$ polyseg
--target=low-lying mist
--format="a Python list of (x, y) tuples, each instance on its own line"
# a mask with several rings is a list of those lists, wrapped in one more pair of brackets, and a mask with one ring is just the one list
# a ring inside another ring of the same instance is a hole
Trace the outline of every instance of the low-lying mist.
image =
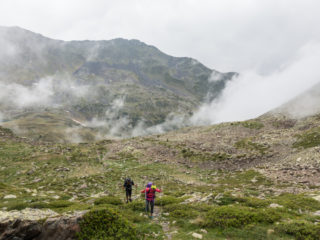
[(43, 78), (35, 82), (30, 86), (26, 86), (21, 84), (15, 83), (8, 84), (6, 83), (0, 82), (0, 101), (2, 105), (8, 106), (16, 108), (41, 107), (49, 107), (58, 106), (64, 103), (64, 101), (67, 96), (70, 99), (75, 98), (84, 97), (88, 94), (89, 90), (89, 86), (82, 85), (78, 85), (73, 81), (69, 78), (65, 76), (51, 76), (49, 77)]
[[(133, 121), (129, 115), (122, 115), (121, 111), (126, 107), (126, 91), (122, 92), (120, 96), (104, 99), (104, 106), (108, 106), (102, 114), (86, 116), (81, 118), (70, 115), (71, 119), (76, 125), (66, 129), (65, 133), (68, 140), (74, 142), (86, 141), (78, 133), (83, 128), (94, 130), (96, 140), (107, 138), (126, 138), (152, 134), (158, 134), (188, 126), (208, 125), (228, 121), (238, 121), (253, 118), (272, 110), (288, 102), (285, 106), (282, 110), (294, 117), (300, 117), (315, 113), (319, 110), (320, 91), (312, 91), (302, 98), (289, 102), (315, 85), (320, 82), (320, 72), (317, 65), (320, 61), (320, 43), (310, 43), (298, 51), (293, 59), (289, 59), (275, 71), (266, 75), (262, 75), (253, 70), (244, 71), (228, 82), (220, 95), (212, 101), (209, 95), (192, 114), (177, 110), (168, 114), (162, 123), (150, 126), (144, 118)], [(49, 76), (36, 81), (31, 85), (27, 86), (19, 83), (8, 83), (0, 81), (0, 122), (10, 119), (9, 113), (14, 109), (38, 109), (49, 108), (67, 110), (84, 99), (87, 103), (100, 104), (96, 94), (97, 86), (80, 84), (73, 76), (58, 74), (53, 76)], [(209, 77), (208, 82), (220, 81), (219, 75), (214, 73)]]
[[(289, 60), (286, 64), (279, 66), (278, 70), (268, 75), (260, 75), (253, 71), (242, 72), (239, 76), (228, 82), (220, 97), (211, 102), (203, 104), (195, 113), (191, 118), (192, 125), (203, 125), (229, 121), (239, 121), (257, 117), (282, 105), (311, 88), (320, 82), (320, 73), (319, 69), (320, 55), (320, 43), (312, 43), (300, 49), (294, 58)], [(299, 109), (287, 106), (287, 113), (293, 116), (300, 116), (296, 113), (301, 111), (307, 113), (313, 113), (315, 98), (320, 99), (320, 95), (313, 94), (313, 97), (305, 98), (304, 103), (299, 105)], [(292, 104), (297, 104), (297, 102), (292, 102)], [(295, 112), (290, 113), (290, 109)], [(307, 114), (301, 114), (302, 117)]]

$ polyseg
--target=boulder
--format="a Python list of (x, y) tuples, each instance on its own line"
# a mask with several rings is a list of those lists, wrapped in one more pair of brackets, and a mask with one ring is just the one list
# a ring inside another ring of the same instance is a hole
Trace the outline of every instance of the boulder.
[[(59, 216), (54, 212), (48, 209), (47, 212), (38, 210), (29, 209), (25, 211), (12, 211), (8, 212), (0, 211), (0, 217), (2, 212), (3, 217), (0, 220), (0, 240), (9, 239), (22, 240), (26, 239), (41, 240), (71, 240), (76, 238), (76, 233), (80, 231), (79, 223), (86, 211), (78, 212), (68, 215)], [(45, 222), (41, 220), (46, 219)]]

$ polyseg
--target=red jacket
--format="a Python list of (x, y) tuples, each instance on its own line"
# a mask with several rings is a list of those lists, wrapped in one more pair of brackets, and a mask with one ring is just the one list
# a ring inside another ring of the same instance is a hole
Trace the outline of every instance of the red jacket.
[(147, 189), (142, 190), (141, 193), (146, 193), (146, 200), (151, 201), (153, 201), (155, 198), (155, 193), (157, 192), (161, 192), (161, 190), (159, 189), (145, 188)]

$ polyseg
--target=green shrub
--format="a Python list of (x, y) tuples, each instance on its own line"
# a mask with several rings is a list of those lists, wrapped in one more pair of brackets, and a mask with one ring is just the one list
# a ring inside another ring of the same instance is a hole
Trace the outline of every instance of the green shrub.
[(264, 124), (260, 122), (256, 121), (244, 121), (243, 123), (242, 121), (242, 126), (246, 128), (252, 129), (256, 129), (258, 130), (264, 127)]
[(232, 227), (240, 227), (245, 226), (249, 224), (256, 223), (272, 223), (280, 219), (281, 217), (274, 209), (258, 210), (246, 207), (238, 206), (223, 206), (221, 207), (215, 208), (209, 211), (207, 215), (206, 214), (205, 225), (208, 227), (219, 227), (223, 228)]
[(124, 239), (129, 240), (134, 240), (139, 239), (137, 235), (137, 231), (127, 220), (122, 217), (115, 211), (111, 209), (106, 208), (106, 209), (93, 210), (85, 214), (80, 222), (80, 231), (78, 234), (78, 239), (81, 240), (95, 239), (104, 240), (120, 240)]
[(8, 189), (8, 186), (5, 184), (1, 182), (0, 183), (0, 188), (1, 190), (5, 190)]
[[(164, 239), (163, 234), (162, 226), (158, 224), (154, 223), (143, 223), (145, 224), (141, 224), (137, 230), (139, 235), (140, 236), (149, 236), (146, 238), (140, 237), (141, 240), (142, 239)], [(156, 238), (152, 238), (150, 237), (155, 235), (153, 234), (157, 234), (159, 236)]]
[(264, 155), (269, 148), (270, 147), (261, 144), (250, 141), (250, 139), (245, 138), (241, 140), (236, 142), (234, 146), (238, 149), (243, 149), (253, 151), (259, 152), (262, 155)]
[(175, 218), (180, 219), (180, 218), (187, 219), (195, 218), (199, 213), (198, 214), (194, 207), (188, 204), (171, 204), (164, 206), (164, 212), (167, 212), (171, 214), (169, 215), (171, 218)]
[(301, 240), (319, 240), (320, 238), (320, 227), (319, 225), (315, 225), (311, 223), (300, 221), (292, 221), (294, 222), (289, 222), (281, 223), (277, 225), (275, 230), (280, 233), (285, 233), (294, 236), (296, 239)]
[(293, 147), (296, 148), (300, 147), (307, 148), (315, 147), (320, 145), (320, 128), (314, 128), (302, 134), (297, 136), (298, 140), (293, 144)]
[(155, 203), (155, 205), (162, 206), (168, 205), (170, 204), (179, 203), (183, 201), (184, 199), (174, 197), (170, 196), (164, 196), (160, 198), (156, 198)]
[(291, 194), (287, 193), (279, 196), (275, 201), (280, 204), (287, 208), (294, 210), (300, 210), (298, 209), (304, 210), (315, 211), (320, 209), (320, 202), (312, 198), (299, 194)]
[(187, 158), (193, 161), (203, 161), (201, 162), (214, 161), (225, 160), (231, 158), (231, 155), (228, 154), (224, 152), (210, 153), (194, 152), (188, 148), (186, 149), (182, 149), (181, 151), (183, 158)]
[(257, 218), (258, 222), (271, 224), (280, 220), (282, 216), (278, 209), (267, 208), (265, 209), (260, 209), (256, 211), (257, 215)]
[(258, 198), (251, 197), (247, 197), (245, 198), (241, 198), (237, 199), (240, 204), (243, 205), (250, 207), (256, 208), (260, 208), (267, 207), (269, 204), (270, 206), (271, 201), (267, 200), (263, 200)]
[(189, 210), (177, 209), (170, 212), (170, 217), (178, 219), (191, 219), (196, 217), (199, 215), (193, 210)]
[(62, 200), (58, 200), (56, 201), (55, 201), (48, 203), (48, 208), (51, 208), (49, 209), (54, 208), (52, 209), (57, 208), (65, 208), (70, 206), (74, 204), (73, 203), (69, 201)]
[(34, 202), (30, 204), (30, 207), (33, 208), (39, 209), (48, 208), (48, 203), (42, 202)]
[(256, 221), (257, 215), (248, 208), (231, 206), (221, 206), (223, 207), (216, 208), (208, 212), (208, 213), (205, 220), (205, 225), (208, 227), (223, 227), (221, 228), (230, 227), (239, 227), (244, 226)]
[(94, 201), (94, 205), (110, 204), (113, 205), (121, 205), (123, 204), (120, 198), (113, 196), (105, 196), (107, 197), (103, 197), (98, 199)]
[(125, 208), (132, 209), (130, 210), (142, 212), (145, 211), (145, 202), (143, 201), (135, 201), (130, 203), (129, 203), (125, 205)]
[(42, 209), (44, 208), (53, 209), (66, 208), (72, 206), (73, 204), (72, 202), (64, 200), (56, 200), (58, 201), (53, 201), (48, 203), (44, 202), (36, 202), (30, 203), (29, 207), (32, 208)]
[(121, 211), (123, 217), (124, 215), (125, 217), (129, 222), (138, 223), (146, 222), (147, 220), (144, 215), (140, 215), (141, 212), (135, 212), (134, 210), (126, 208), (127, 209), (121, 209), (125, 211)]
[(27, 203), (20, 203), (22, 202), (18, 203), (10, 204), (11, 205), (7, 206), (7, 210), (9, 211), (14, 210), (22, 210), (28, 207)]
[(227, 205), (234, 204), (238, 199), (229, 194), (224, 194), (222, 197), (216, 200), (215, 199), (215, 203), (217, 203), (219, 205)]

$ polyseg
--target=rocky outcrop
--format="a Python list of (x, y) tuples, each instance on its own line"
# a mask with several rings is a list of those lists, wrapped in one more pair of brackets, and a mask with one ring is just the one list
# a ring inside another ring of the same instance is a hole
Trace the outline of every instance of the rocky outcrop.
[[(82, 217), (85, 212), (86, 211), (78, 212), (68, 215), (58, 215), (54, 212), (49, 210), (48, 211), (36, 210), (32, 209), (28, 209), (23, 212), (16, 211), (8, 212), (0, 211), (0, 240), (69, 240), (76, 239), (76, 233), (80, 231), (79, 222), (82, 218)], [(25, 213), (33, 213), (33, 215), (29, 215)]]

